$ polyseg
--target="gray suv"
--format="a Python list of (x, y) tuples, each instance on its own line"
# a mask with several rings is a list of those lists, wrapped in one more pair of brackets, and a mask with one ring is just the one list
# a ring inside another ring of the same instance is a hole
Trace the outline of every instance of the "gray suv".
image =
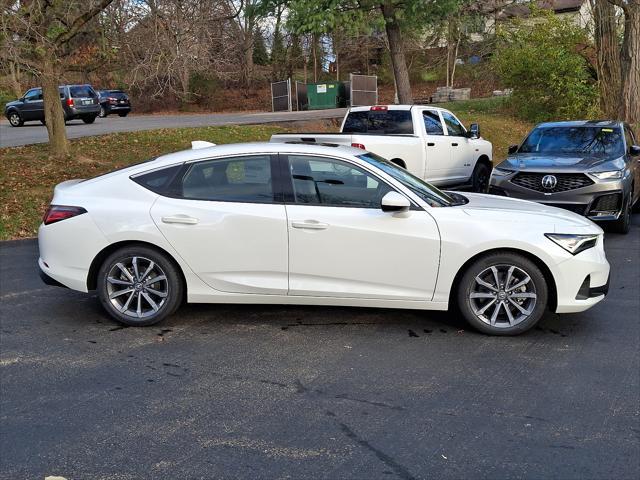
[(640, 190), (640, 148), (629, 125), (616, 121), (570, 121), (539, 124), (530, 132), (521, 145), (509, 146), (509, 157), (493, 169), (490, 184), (490, 193), (529, 200), (567, 209), (585, 216), (606, 226), (613, 231), (624, 233), (629, 232), (632, 207), (639, 204)]
[[(87, 124), (93, 123), (100, 112), (100, 106), (98, 95), (90, 85), (65, 85), (59, 87), (61, 103), (64, 111), (65, 121), (81, 118)], [(7, 103), (5, 107), (5, 115), (9, 121), (11, 126), (16, 127), (22, 126), (27, 121), (39, 121), (45, 123), (42, 88), (32, 88), (25, 93), (21, 99)]]

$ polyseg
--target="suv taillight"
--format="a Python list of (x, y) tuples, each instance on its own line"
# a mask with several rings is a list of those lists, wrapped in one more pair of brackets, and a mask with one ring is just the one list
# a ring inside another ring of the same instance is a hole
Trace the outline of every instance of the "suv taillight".
[(87, 210), (81, 207), (73, 206), (50, 205), (45, 214), (43, 218), (43, 223), (47, 225), (80, 215), (88, 212)]
[(67, 106), (72, 107), (74, 106), (74, 102), (72, 98), (67, 98), (66, 103)]

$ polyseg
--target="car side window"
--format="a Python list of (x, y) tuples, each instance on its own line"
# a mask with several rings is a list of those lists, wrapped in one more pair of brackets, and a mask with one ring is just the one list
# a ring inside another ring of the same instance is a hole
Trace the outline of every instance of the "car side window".
[(374, 176), (359, 168), (341, 160), (299, 155), (289, 155), (288, 157), (294, 193), (295, 203), (300, 204), (322, 206), (364, 208), (380, 208), (381, 200), (392, 188)]
[(444, 135), (444, 132), (441, 120), (437, 111), (429, 110), (425, 110), (423, 113), (423, 118), (427, 135)]
[(182, 180), (182, 188), (181, 197), (187, 199), (245, 203), (270, 203), (274, 201), (274, 195), (272, 183), (271, 162), (271, 155), (255, 155), (203, 161), (190, 165)]
[(464, 128), (460, 122), (451, 114), (442, 110), (442, 116), (444, 121), (447, 128), (448, 134), (451, 136), (465, 136), (466, 132)]
[(24, 100), (27, 101), (33, 102), (34, 101), (42, 100), (42, 91), (39, 89), (34, 89), (27, 92), (24, 97)]

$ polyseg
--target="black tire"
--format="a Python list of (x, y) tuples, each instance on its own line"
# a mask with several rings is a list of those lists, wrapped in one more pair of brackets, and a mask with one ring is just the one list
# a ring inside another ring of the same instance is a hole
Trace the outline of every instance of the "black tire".
[(392, 159), (391, 162), (392, 163), (404, 169), (406, 169), (406, 164), (402, 159), (394, 158), (396, 159)]
[(630, 231), (632, 208), (632, 200), (633, 194), (629, 193), (624, 203), (623, 209), (618, 220), (611, 222), (609, 222), (606, 229), (611, 232), (616, 233), (622, 234), (626, 234)]
[(46, 120), (42, 119), (40, 121), (42, 125), (46, 126)]
[(98, 115), (100, 118), (104, 118), (107, 117), (108, 113), (106, 108), (102, 105), (100, 107), (100, 111)]
[(128, 114), (128, 112), (124, 113), (119, 113), (118, 115), (121, 117), (126, 117)]
[(489, 185), (491, 173), (491, 169), (486, 163), (478, 162), (475, 167), (472, 176), (472, 188), (473, 192), (482, 193), (487, 193), (489, 189)]
[(7, 114), (7, 117), (11, 126), (14, 127), (20, 127), (24, 125), (24, 121), (18, 111), (12, 111)]
[[(549, 289), (544, 276), (535, 263), (522, 255), (510, 252), (495, 252), (482, 257), (471, 264), (464, 273), (458, 285), (456, 297), (459, 310), (470, 325), (481, 332), (492, 335), (517, 335), (531, 329), (542, 317), (546, 309)], [(510, 292), (507, 285), (499, 286), (494, 297), (476, 298), (472, 300), (472, 295), (493, 295), (492, 291), (478, 283), (475, 278), (486, 279), (491, 283), (493, 276), (492, 267), (498, 268), (498, 282), (505, 281), (510, 268), (514, 267), (512, 278), (509, 284), (512, 287), (529, 277), (529, 282)], [(514, 319), (511, 323), (504, 307), (508, 307)], [(528, 314), (524, 314), (513, 302), (517, 302)], [(492, 326), (491, 321), (496, 308), (498, 313)], [(537, 298), (520, 298), (532, 294)]]
[[(182, 302), (184, 287), (177, 265), (166, 255), (154, 249), (144, 246), (129, 246), (118, 250), (108, 256), (102, 265), (98, 273), (97, 283), (98, 295), (103, 308), (118, 322), (131, 326), (149, 326), (159, 322), (176, 311)], [(153, 268), (145, 277), (143, 275), (153, 262)], [(138, 266), (138, 276), (136, 276), (133, 262)], [(122, 265), (130, 274), (125, 274), (118, 264)], [(119, 295), (112, 295), (123, 290), (128, 290)], [(147, 299), (151, 299), (155, 304), (155, 309)], [(156, 282), (147, 282), (154, 279), (160, 279)], [(167, 295), (162, 297), (158, 292)]]
[(86, 124), (91, 124), (95, 122), (96, 116), (94, 115), (90, 116), (84, 116), (82, 117), (82, 121)]

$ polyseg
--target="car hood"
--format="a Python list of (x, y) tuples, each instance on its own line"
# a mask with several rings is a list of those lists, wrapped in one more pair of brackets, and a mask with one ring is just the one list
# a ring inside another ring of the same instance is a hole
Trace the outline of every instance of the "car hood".
[(523, 153), (510, 156), (497, 167), (505, 169), (523, 171), (566, 172), (574, 172), (615, 170), (624, 168), (624, 160), (620, 157), (614, 155), (592, 154), (580, 154), (576, 153), (570, 154), (547, 154)]
[(523, 224), (523, 228), (531, 228), (535, 225), (544, 226), (548, 233), (556, 232), (563, 233), (602, 232), (601, 228), (587, 218), (569, 211), (529, 201), (499, 196), (464, 192), (464, 197), (468, 198), (468, 203), (455, 208), (462, 208), (466, 214), (475, 219), (482, 220), (493, 223), (498, 222), (519, 223)]
[(19, 100), (13, 100), (15, 101), (7, 102), (5, 105), (5, 109), (11, 106), (20, 105), (21, 103), (21, 101)]

